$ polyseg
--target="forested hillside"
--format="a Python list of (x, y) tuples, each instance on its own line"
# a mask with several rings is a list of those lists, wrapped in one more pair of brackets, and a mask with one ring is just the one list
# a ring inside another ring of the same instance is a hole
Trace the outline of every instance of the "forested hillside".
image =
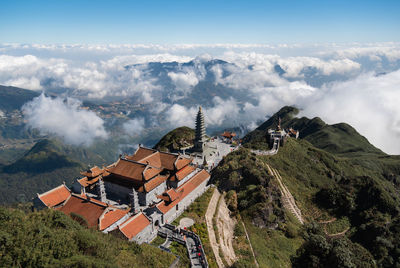
[(176, 257), (155, 247), (146, 244), (139, 246), (135, 243), (120, 239), (111, 235), (102, 233), (82, 226), (61, 212), (47, 209), (39, 212), (24, 212), (23, 210), (0, 207), (0, 267), (7, 267), (155, 267), (169, 267)]
[[(248, 134), (245, 138), (244, 148), (227, 156), (212, 174), (213, 180), (221, 190), (233, 191), (237, 197), (237, 207), (231, 206), (232, 210), (240, 214), (250, 231), (250, 235), (257, 258), (262, 267), (270, 267), (267, 262), (272, 266), (291, 265), (298, 267), (390, 267), (400, 266), (400, 214), (400, 157), (386, 155), (373, 146), (350, 126), (345, 124), (327, 125), (321, 119), (293, 118), (297, 110), (291, 107), (285, 107), (253, 132)], [(290, 138), (284, 147), (280, 148), (278, 154), (271, 156), (256, 156), (249, 148), (268, 149), (266, 130), (271, 127), (275, 127), (278, 117), (282, 118), (283, 127), (291, 126), (295, 129), (300, 129), (300, 140)], [(303, 226), (283, 207), (281, 194), (277, 189), (277, 180), (269, 173), (268, 166), (279, 171), (284, 183), (290, 191), (303, 215), (305, 222)], [(239, 260), (238, 267), (249, 265)], [(276, 246), (271, 246), (272, 240)]]

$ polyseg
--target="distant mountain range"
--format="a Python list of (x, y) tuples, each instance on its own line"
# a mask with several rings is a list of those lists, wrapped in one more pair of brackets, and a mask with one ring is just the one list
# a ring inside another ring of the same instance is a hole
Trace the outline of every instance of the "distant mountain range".
[(16, 87), (8, 86), (4, 86), (0, 85), (0, 110), (9, 112), (14, 110), (19, 109), (23, 106), (22, 105), (31, 100), (35, 97), (39, 96), (40, 93), (36, 92), (37, 91), (28, 90)]

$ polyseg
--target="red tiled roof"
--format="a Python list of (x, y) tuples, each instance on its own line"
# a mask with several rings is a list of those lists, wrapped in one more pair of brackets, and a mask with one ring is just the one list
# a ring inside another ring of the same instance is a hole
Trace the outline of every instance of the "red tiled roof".
[(236, 133), (227, 131), (223, 131), (225, 132), (222, 134), (222, 136), (230, 139), (236, 136)]
[(42, 194), (39, 194), (38, 197), (47, 207), (53, 207), (65, 201), (71, 194), (68, 188), (63, 184), (53, 189)]
[(141, 147), (140, 146), (133, 156), (128, 156), (125, 158), (135, 161), (139, 161), (146, 157), (147, 157), (156, 152), (157, 152), (156, 150), (148, 148)]
[[(141, 151), (141, 150), (137, 150), (139, 151), (134, 155), (126, 158), (128, 159), (159, 168), (164, 168), (169, 170), (173, 170), (175, 169), (175, 165), (174, 164), (178, 157), (178, 155), (165, 152), (154, 151), (152, 150), (153, 154), (146, 154)], [(147, 150), (151, 150), (149, 149), (145, 149), (141, 147), (140, 149)], [(140, 153), (140, 157), (136, 154)]]
[(164, 193), (162, 195), (158, 195), (157, 198), (160, 199), (164, 200), (165, 201), (170, 202), (170, 197)]
[(149, 192), (167, 180), (167, 177), (165, 176), (159, 175), (144, 184), (143, 186), (139, 187), (138, 191), (141, 192)]
[(138, 162), (149, 165), (154, 166), (152, 167), (162, 168), (161, 164), (160, 153), (158, 152), (156, 152), (152, 154), (138, 161)]
[(101, 219), (100, 220), (99, 230), (103, 230), (107, 228), (119, 220), (127, 214), (130, 211), (126, 210), (114, 209), (116, 210), (111, 210), (105, 213)]
[(179, 194), (173, 189), (171, 189), (167, 191), (166, 194), (167, 195), (169, 196), (169, 201), (171, 202), (175, 200), (179, 197)]
[(78, 180), (79, 183), (84, 187), (86, 187), (95, 183), (99, 180), (100, 176), (98, 176), (92, 179), (87, 178), (89, 177), (84, 177)]
[(178, 159), (175, 164), (177, 170), (179, 170), (183, 168), (188, 165), (188, 164), (192, 162), (192, 159), (182, 157), (178, 158)]
[(164, 214), (174, 207), (177, 204), (185, 197), (195, 189), (203, 182), (208, 179), (210, 175), (207, 171), (203, 170), (201, 170), (188, 181), (178, 188), (176, 189), (177, 197), (175, 200), (170, 203), (167, 204), (167, 202), (163, 201), (157, 205), (157, 208)]
[(100, 175), (104, 172), (104, 170), (99, 168), (99, 167), (96, 166), (92, 168), (88, 171), (81, 172), (81, 173), (83, 176), (92, 177), (96, 177)]
[(143, 213), (140, 213), (130, 218), (119, 227), (120, 231), (129, 239), (133, 238), (135, 236), (139, 233), (146, 227), (150, 224), (150, 221), (145, 217)]
[(169, 170), (175, 170), (175, 164), (174, 166), (176, 159), (177, 161), (178, 155), (168, 153), (164, 152), (159, 152), (160, 156), (161, 163), (162, 167), (163, 167)]
[(138, 181), (142, 181), (143, 180), (142, 173), (145, 169), (146, 165), (134, 162), (129, 161), (124, 159), (120, 159), (117, 163), (115, 167), (110, 168), (108, 171), (113, 174), (117, 175), (130, 179)]
[(195, 170), (195, 167), (188, 165), (186, 166), (182, 169), (177, 172), (176, 171), (175, 178), (179, 181), (186, 177), (187, 176)]
[(99, 218), (107, 207), (104, 203), (94, 199), (88, 200), (84, 197), (76, 195), (72, 195), (63, 206), (56, 209), (63, 212), (68, 215), (72, 213), (78, 214), (84, 218), (88, 222), (88, 227), (93, 228), (98, 228)]
[(168, 189), (170, 190), (166, 191), (161, 195), (157, 196), (157, 198), (161, 199), (167, 202), (168, 203), (173, 201), (177, 199), (181, 193), (176, 192), (175, 189)]
[(152, 166), (147, 166), (147, 167), (144, 171), (143, 173), (145, 181), (146, 180), (148, 180), (152, 178), (158, 174), (161, 173), (162, 169), (161, 168), (157, 168)]

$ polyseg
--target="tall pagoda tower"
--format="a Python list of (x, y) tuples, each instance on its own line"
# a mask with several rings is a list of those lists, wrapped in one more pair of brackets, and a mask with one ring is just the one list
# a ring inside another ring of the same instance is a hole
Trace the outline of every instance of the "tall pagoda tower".
[(203, 152), (204, 146), (206, 139), (205, 130), (204, 117), (201, 106), (199, 106), (199, 110), (197, 114), (196, 121), (195, 139), (194, 142), (194, 149), (197, 151)]

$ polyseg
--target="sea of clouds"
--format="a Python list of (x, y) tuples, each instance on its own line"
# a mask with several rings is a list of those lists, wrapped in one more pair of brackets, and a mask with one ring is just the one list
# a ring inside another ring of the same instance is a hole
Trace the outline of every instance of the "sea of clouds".
[[(152, 111), (155, 116), (162, 112), (171, 127), (184, 125), (193, 126), (193, 119), (197, 111), (197, 105), (187, 105), (177, 102), (165, 103), (158, 97), (165, 89), (159, 79), (151, 74), (146, 67), (149, 62), (174, 62), (185, 63), (193, 60), (195, 64), (168, 72), (168, 78), (175, 87), (171, 98), (178, 100), (189, 94), (198, 83), (204, 80), (206, 75), (205, 64), (214, 59), (226, 60), (230, 65), (216, 64), (210, 69), (215, 78), (214, 83), (235, 90), (244, 92), (255, 101), (246, 101), (233, 97), (223, 98), (210, 96), (209, 106), (204, 109), (208, 124), (213, 126), (241, 123), (253, 129), (259, 121), (271, 115), (285, 105), (294, 105), (302, 109), (301, 115), (311, 117), (318, 116), (329, 123), (347, 122), (379, 148), (390, 154), (400, 154), (400, 54), (400, 43), (369, 44), (325, 44), (237, 45), (225, 44), (203, 45), (42, 45), (0, 44), (0, 84), (42, 91), (53, 89), (67, 89), (64, 97), (52, 99), (42, 95), (24, 106), (25, 117), (31, 127), (38, 128), (45, 133), (53, 133), (62, 137), (68, 142), (74, 144), (89, 144), (96, 138), (107, 138), (107, 133), (103, 121), (95, 113), (79, 109), (80, 102), (73, 99), (106, 99), (112, 97), (134, 98), (141, 103), (158, 103)], [(138, 135), (150, 124), (141, 117), (126, 122), (122, 127), (128, 135)], [(276, 68), (277, 64), (282, 69), (281, 74)], [(65, 131), (65, 124), (70, 127)]]

